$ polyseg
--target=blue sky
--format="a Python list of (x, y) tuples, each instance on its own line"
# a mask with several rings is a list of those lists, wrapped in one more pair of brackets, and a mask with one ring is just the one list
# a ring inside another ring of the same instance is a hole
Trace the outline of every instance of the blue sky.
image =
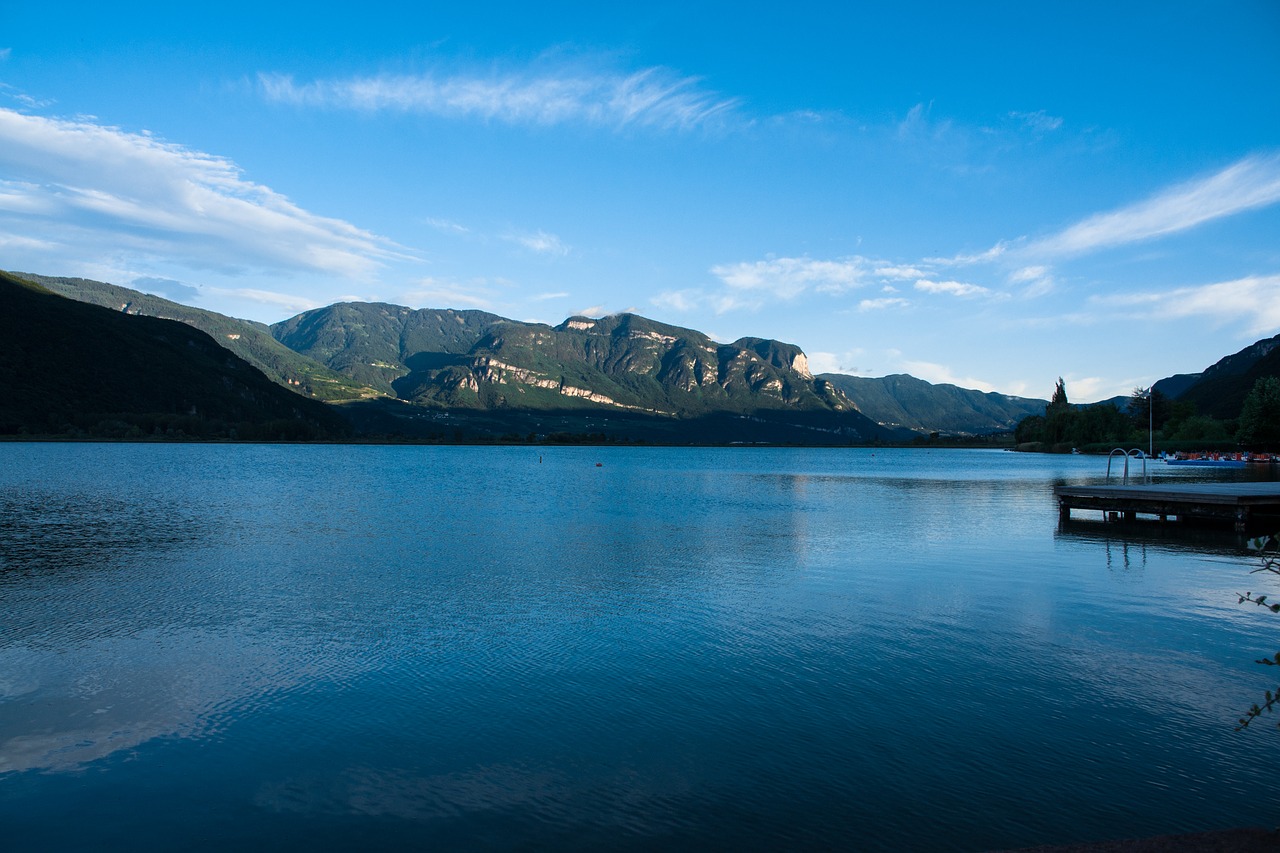
[(876, 376), (897, 373), (1004, 393), (1047, 397), (1061, 374), (1073, 400), (1103, 399), (1176, 372), (1194, 372), (1280, 328), (1280, 3), (772, 3), (308, 4), (273, 10), (273, 4), (0, 4), (0, 268), (101, 279), (265, 323), (339, 300), (376, 300), (421, 307), (481, 308), (511, 318), (556, 323), (571, 315), (632, 311), (729, 341), (748, 334), (799, 343), (817, 371)]

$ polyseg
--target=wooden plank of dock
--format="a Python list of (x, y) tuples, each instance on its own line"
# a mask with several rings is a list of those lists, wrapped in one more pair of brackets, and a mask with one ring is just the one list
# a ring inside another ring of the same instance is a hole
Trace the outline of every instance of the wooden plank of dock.
[(1060, 518), (1065, 521), (1070, 519), (1072, 509), (1100, 510), (1107, 516), (1114, 513), (1130, 521), (1139, 513), (1156, 515), (1162, 522), (1173, 516), (1179, 519), (1196, 518), (1233, 522), (1236, 530), (1242, 532), (1261, 516), (1280, 516), (1280, 483), (1271, 482), (1158, 484), (1095, 486), (1059, 486), (1053, 489), (1059, 505)]

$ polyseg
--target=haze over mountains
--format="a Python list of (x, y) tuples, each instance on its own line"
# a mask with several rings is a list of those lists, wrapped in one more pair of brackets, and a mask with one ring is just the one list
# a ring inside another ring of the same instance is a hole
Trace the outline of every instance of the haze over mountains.
[[(1043, 413), (1047, 401), (931, 384), (907, 375), (874, 378), (810, 373), (805, 354), (797, 345), (753, 337), (720, 344), (698, 331), (668, 325), (633, 314), (569, 318), (556, 326), (515, 321), (482, 311), (412, 308), (381, 303), (341, 303), (309, 311), (271, 326), (232, 318), (114, 285), (86, 280), (13, 274), (50, 292), (126, 315), (176, 320), (197, 328), (281, 387), (301, 396), (334, 404), (362, 432), (417, 436), (512, 435), (589, 432), (658, 441), (844, 443), (909, 440), (923, 434), (975, 435), (1009, 430), (1027, 415)], [(1207, 413), (1237, 409), (1258, 371), (1277, 370), (1270, 362), (1280, 359), (1280, 335), (1227, 358), (1198, 375), (1169, 377), (1156, 385), (1167, 394), (1193, 399)]]

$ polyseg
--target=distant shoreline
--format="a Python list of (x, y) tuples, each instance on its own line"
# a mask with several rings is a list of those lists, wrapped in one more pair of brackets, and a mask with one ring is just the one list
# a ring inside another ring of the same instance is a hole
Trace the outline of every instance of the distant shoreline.
[(0, 443), (156, 444), (161, 445), (248, 445), (435, 446), (508, 447), (697, 448), (756, 449), (784, 448), (849, 450), (872, 449), (962, 450), (967, 449), (1001, 450), (1014, 451), (1013, 445), (977, 442), (897, 443), (877, 443), (855, 444), (817, 443), (719, 442), (715, 443), (693, 442), (684, 443), (645, 441), (510, 441), (477, 439), (460, 441), (386, 437), (382, 438), (293, 440), (238, 439), (186, 437), (140, 437), (132, 438), (0, 435)]

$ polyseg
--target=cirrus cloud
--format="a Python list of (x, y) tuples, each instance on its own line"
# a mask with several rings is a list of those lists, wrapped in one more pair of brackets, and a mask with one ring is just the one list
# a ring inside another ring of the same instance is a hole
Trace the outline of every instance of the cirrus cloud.
[(1091, 216), (1056, 234), (1031, 244), (1026, 251), (1034, 255), (1074, 255), (1155, 238), (1186, 230), (1213, 220), (1280, 202), (1280, 154), (1247, 157), (1214, 174), (1175, 186), (1146, 200), (1115, 211)]
[(1251, 276), (1229, 281), (1177, 288), (1169, 291), (1147, 292), (1094, 297), (1091, 302), (1102, 305), (1142, 306), (1147, 315), (1165, 319), (1204, 318), (1224, 324), (1242, 322), (1248, 335), (1270, 335), (1280, 330), (1280, 275)]
[(261, 91), (266, 100), (300, 106), (351, 109), (369, 112), (393, 111), (495, 120), (513, 124), (553, 125), (574, 122), (613, 127), (644, 126), (665, 129), (691, 129), (732, 113), (737, 102), (701, 88), (698, 78), (680, 76), (665, 68), (652, 67), (628, 74), (561, 69), (483, 74), (386, 74), (297, 83), (287, 74), (261, 73), (258, 78)]
[(1063, 121), (1061, 117), (1049, 115), (1044, 109), (1031, 112), (1023, 112), (1013, 111), (1009, 113), (1009, 117), (1021, 122), (1023, 126), (1032, 131), (1041, 134), (1057, 130), (1062, 127)]

